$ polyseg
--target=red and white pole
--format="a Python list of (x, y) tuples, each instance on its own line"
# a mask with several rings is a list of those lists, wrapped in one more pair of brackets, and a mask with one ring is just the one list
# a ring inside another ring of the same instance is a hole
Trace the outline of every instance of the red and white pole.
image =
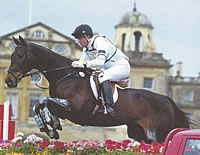
[(6, 140), (8, 139), (8, 132), (9, 118), (9, 102), (4, 102), (4, 113), (3, 128), (3, 139)]
[(4, 102), (4, 104), (0, 104), (0, 138), (3, 138), (5, 140), (12, 140), (14, 138), (15, 130), (15, 121), (13, 120), (11, 120), (11, 113), (12, 109), (11, 104), (9, 106), (9, 102)]

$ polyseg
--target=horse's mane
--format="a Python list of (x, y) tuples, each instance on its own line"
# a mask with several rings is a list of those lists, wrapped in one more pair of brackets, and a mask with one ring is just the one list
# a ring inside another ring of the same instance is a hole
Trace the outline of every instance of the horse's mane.
[[(41, 52), (39, 53), (44, 52), (46, 57), (51, 57), (51, 59), (55, 59), (51, 61), (53, 62), (49, 62), (48, 61), (43, 64), (55, 63), (60, 64), (60, 66), (71, 66), (72, 61), (71, 59), (64, 56), (60, 55), (53, 51), (43, 46), (30, 42), (30, 47), (33, 47), (37, 49), (37, 51)], [(91, 75), (94, 70), (95, 69), (87, 68), (74, 68), (74, 70), (81, 71), (87, 74), (87, 75)]]
[(64, 64), (69, 64), (67, 65), (71, 64), (72, 60), (71, 59), (64, 56), (60, 55), (53, 51), (43, 46), (30, 42), (29, 45), (30, 46), (34, 47), (35, 46), (37, 48), (41, 49), (41, 51), (46, 53), (47, 57), (48, 55), (52, 57), (52, 58), (59, 59), (59, 62), (64, 62)]

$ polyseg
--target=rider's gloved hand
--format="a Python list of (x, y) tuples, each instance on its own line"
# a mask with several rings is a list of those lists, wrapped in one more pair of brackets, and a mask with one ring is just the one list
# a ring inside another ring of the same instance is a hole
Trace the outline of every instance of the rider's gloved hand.
[(86, 61), (82, 63), (85, 68), (87, 68), (87, 61)]
[(73, 61), (72, 63), (72, 67), (77, 68), (84, 68), (84, 66), (81, 62), (77, 61)]

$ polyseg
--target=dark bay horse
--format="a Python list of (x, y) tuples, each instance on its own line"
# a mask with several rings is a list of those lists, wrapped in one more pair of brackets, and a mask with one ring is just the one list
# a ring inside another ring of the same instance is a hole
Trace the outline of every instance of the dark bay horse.
[[(134, 89), (130, 88), (122, 89), (118, 89), (119, 98), (115, 104), (114, 109), (116, 113), (114, 117), (97, 113), (92, 118), (91, 115), (96, 105), (97, 101), (93, 94), (90, 85), (90, 74), (87, 73), (92, 70), (83, 68), (72, 68), (71, 65), (72, 61), (68, 58), (61, 56), (46, 48), (24, 40), (21, 36), (18, 40), (13, 38), (17, 46), (11, 56), (11, 62), (5, 82), (6, 82), (8, 87), (12, 88), (17, 87), (18, 82), (24, 77), (33, 69), (39, 70), (49, 82), (49, 89), (50, 97), (65, 99), (71, 104), (71, 110), (67, 111), (63, 109), (53, 109), (47, 105), (53, 115), (63, 119), (67, 119), (77, 124), (89, 126), (103, 126), (105, 127), (123, 125), (127, 125), (127, 132), (129, 137), (139, 141), (143, 140), (147, 142), (156, 141), (162, 143), (169, 132), (174, 128), (190, 128), (190, 122), (186, 114), (178, 108), (172, 99), (166, 96), (142, 89)], [(67, 67), (61, 71), (56, 69), (62, 67)], [(85, 76), (79, 76), (79, 72), (84, 73)]]

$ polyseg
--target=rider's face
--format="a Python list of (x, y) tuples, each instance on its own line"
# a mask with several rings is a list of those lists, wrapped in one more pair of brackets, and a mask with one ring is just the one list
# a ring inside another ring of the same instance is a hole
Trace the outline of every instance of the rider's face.
[(85, 37), (79, 37), (81, 38), (77, 38), (79, 43), (81, 46), (82, 47), (87, 47), (88, 45), (88, 39)]

